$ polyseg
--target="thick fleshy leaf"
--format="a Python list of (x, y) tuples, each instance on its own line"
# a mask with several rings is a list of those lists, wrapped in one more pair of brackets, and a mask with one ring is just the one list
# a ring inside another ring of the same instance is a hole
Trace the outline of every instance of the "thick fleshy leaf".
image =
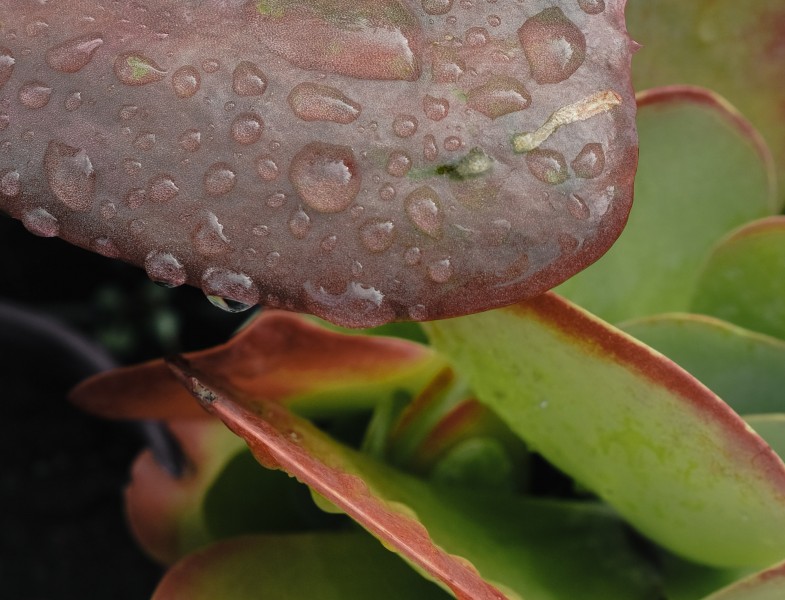
[(609, 599), (642, 600), (650, 598), (657, 578), (636, 558), (618, 518), (605, 508), (594, 504), (570, 504), (528, 500), (519, 496), (482, 494), (426, 484), (340, 444), (279, 404), (267, 403), (252, 413), (210, 384), (209, 374), (197, 373), (186, 363), (179, 361), (172, 365), (195, 396), (233, 431), (245, 439), (260, 462), (269, 468), (281, 468), (309, 485), (326, 502), (345, 512), (391, 549), (464, 600), (519, 598), (527, 600)]
[(383, 548), (369, 536), (360, 532), (318, 534), (245, 536), (222, 541), (189, 556), (169, 570), (153, 595), (153, 600), (247, 600), (297, 598), (317, 598), (321, 600), (364, 600), (368, 598), (427, 600), (448, 599), (449, 595), (411, 570), (397, 557)]
[(785, 342), (775, 338), (755, 333), (714, 318), (692, 314), (672, 314), (651, 317), (623, 323), (620, 327), (629, 334), (669, 357), (714, 391), (738, 413), (742, 415), (785, 411)]
[(785, 339), (785, 217), (778, 216), (765, 219), (746, 225), (723, 240), (713, 251), (699, 277), (691, 307), (693, 311), (712, 315), (759, 332)]
[(785, 460), (785, 413), (779, 413), (777, 414), (768, 414), (752, 415), (745, 418), (748, 424), (755, 429), (758, 434), (764, 439), (779, 456)]
[[(286, 403), (299, 412), (314, 417), (371, 409), (381, 400), (400, 390), (416, 394), (444, 365), (444, 359), (425, 346), (399, 339), (341, 334), (327, 329), (303, 317), (280, 311), (271, 310), (262, 313), (226, 344), (186, 355), (194, 365), (211, 373), (237, 396), (252, 404), (257, 399)], [(101, 374), (82, 383), (71, 392), (71, 400), (86, 410), (105, 417), (131, 419), (146, 418), (161, 419), (205, 417), (205, 413), (175, 379), (162, 359)]]
[(784, 36), (785, 26), (785, 7), (780, 0), (757, 0), (753, 2), (734, 0), (631, 0), (626, 4), (630, 34), (646, 48), (635, 56), (633, 68), (634, 83), (637, 89), (676, 84), (692, 84), (710, 88), (725, 96), (745, 114), (763, 134), (775, 154), (780, 178), (785, 182), (785, 122), (782, 110), (785, 99), (785, 85), (781, 76), (785, 66)]
[(781, 600), (785, 595), (785, 563), (781, 563), (754, 575), (750, 576), (711, 595), (703, 600)]
[(785, 555), (785, 465), (725, 403), (672, 361), (552, 293), (509, 308), (468, 317), (429, 323), (426, 328), (436, 346), (452, 357), (477, 394), (537, 452), (609, 502), (640, 531), (676, 553), (700, 562), (722, 566), (767, 565)]
[(641, 161), (635, 185), (635, 203), (626, 228), (615, 245), (601, 260), (559, 287), (559, 292), (611, 323), (658, 313), (687, 310), (697, 274), (711, 247), (720, 237), (739, 225), (772, 212), (774, 189), (768, 151), (756, 131), (723, 99), (708, 91), (694, 88), (669, 88), (639, 93), (638, 125), (641, 142)]
[(629, 212), (637, 154), (634, 101), (629, 70), (633, 47), (624, 26), (624, 0), (607, 0), (587, 10), (576, 1), (507, 5), (399, 0), (208, 0), (196, 3), (162, 0), (148, 7), (97, 0), (16, 0), (4, 4), (0, 72), (0, 209), (21, 220), (34, 234), (61, 237), (80, 246), (145, 267), (152, 279), (171, 285), (187, 283), (200, 287), (217, 303), (235, 311), (256, 303), (311, 313), (348, 326), (367, 327), (395, 320), (423, 320), (487, 309), (541, 293), (599, 258), (618, 236)]

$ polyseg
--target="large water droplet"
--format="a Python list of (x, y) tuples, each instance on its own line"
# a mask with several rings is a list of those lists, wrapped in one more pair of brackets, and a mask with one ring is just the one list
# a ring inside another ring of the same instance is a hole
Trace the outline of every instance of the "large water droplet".
[(44, 167), (48, 183), (55, 196), (66, 206), (75, 211), (86, 211), (91, 208), (95, 197), (96, 175), (89, 157), (84, 149), (73, 147), (57, 141), (51, 141), (48, 145), (44, 158)]
[(571, 163), (573, 170), (578, 177), (590, 179), (599, 176), (605, 168), (605, 157), (602, 145), (598, 143), (590, 143), (585, 145), (576, 158)]
[(488, 82), (472, 89), (468, 94), (467, 105), (471, 108), (493, 119), (514, 112), (528, 108), (531, 103), (531, 96), (522, 83), (515, 78), (504, 76), (494, 76)]
[(35, 235), (42, 237), (56, 237), (59, 233), (60, 224), (56, 218), (44, 208), (40, 207), (25, 212), (22, 216), (22, 222), (26, 229)]
[(148, 184), (147, 193), (147, 197), (154, 203), (162, 204), (170, 201), (179, 194), (179, 187), (176, 185), (171, 176), (164, 174), (159, 174), (151, 179)]
[(448, 13), (452, 8), (453, 0), (421, 0), (422, 7), (425, 12), (430, 15), (443, 15)]
[(262, 119), (258, 114), (251, 112), (245, 112), (237, 115), (232, 122), (231, 127), (231, 136), (234, 141), (243, 145), (250, 145), (260, 141), (264, 128), (264, 123)]
[(175, 71), (172, 76), (171, 82), (175, 93), (178, 97), (183, 99), (192, 97), (200, 89), (201, 81), (201, 77), (198, 70), (194, 67), (189, 65), (180, 68)]
[(365, 247), (372, 252), (378, 253), (387, 250), (392, 244), (394, 240), (394, 225), (390, 220), (377, 219), (366, 222), (360, 229), (360, 238)]
[(242, 312), (254, 306), (259, 300), (259, 290), (248, 275), (223, 268), (212, 267), (206, 270), (202, 277), (202, 288), (209, 301), (217, 307), (232, 313)]
[(518, 31), (519, 39), (531, 69), (532, 75), (537, 83), (558, 83), (570, 77), (583, 64), (586, 53), (586, 41), (583, 34), (564, 14), (557, 6), (544, 10), (526, 21)]
[(42, 108), (48, 104), (51, 98), (52, 92), (52, 88), (41, 82), (37, 81), (32, 81), (24, 84), (19, 90), (18, 97), (22, 105), (29, 109), (38, 109)]
[(10, 49), (4, 47), (0, 47), (0, 89), (9, 80), (14, 70), (15, 60), (14, 56)]
[(292, 215), (289, 221), (288, 226), (293, 236), (297, 239), (301, 239), (305, 238), (311, 227), (311, 219), (304, 211), (302, 208), (298, 208)]
[(415, 190), (408, 195), (405, 201), (405, 207), (407, 215), (415, 226), (424, 233), (434, 238), (440, 238), (442, 234), (443, 214), (440, 208), (441, 201), (437, 192), (432, 188), (428, 186), (423, 186)]
[(588, 14), (593, 15), (601, 13), (605, 10), (605, 4), (604, 0), (578, 0), (578, 4), (581, 9)]
[(289, 178), (299, 195), (308, 206), (320, 212), (331, 213), (343, 211), (353, 202), (360, 190), (361, 179), (355, 157), (350, 148), (326, 143), (315, 142), (305, 146), (293, 159), (290, 166)]
[(348, 124), (356, 120), (360, 114), (361, 106), (346, 96), (339, 90), (334, 87), (309, 83), (303, 83), (296, 86), (288, 96), (288, 103), (295, 114), (300, 118), (306, 121), (329, 121), (342, 124)]
[(204, 221), (197, 226), (192, 235), (192, 241), (195, 249), (200, 253), (204, 255), (211, 256), (218, 255), (226, 252), (230, 249), (229, 245), (229, 241), (223, 233), (223, 226), (218, 220), (217, 216), (211, 212), (208, 212)]
[(437, 83), (453, 83), (457, 82), (466, 69), (465, 62), (459, 56), (455, 50), (451, 48), (438, 47), (434, 49), (434, 54), (432, 62), (432, 78)]
[(165, 77), (166, 73), (155, 61), (139, 53), (123, 53), (117, 57), (114, 63), (114, 72), (117, 77), (123, 84), (135, 86), (148, 84), (160, 81)]
[(51, 48), (46, 52), (45, 59), (48, 65), (53, 69), (66, 73), (75, 73), (79, 71), (83, 68), (91, 61), (96, 50), (102, 46), (104, 41), (100, 33), (92, 33), (72, 38)]
[(0, 196), (10, 199), (15, 198), (20, 195), (22, 190), (20, 173), (15, 169), (13, 170), (8, 170), (0, 171)]
[(267, 77), (258, 66), (248, 61), (241, 61), (235, 68), (233, 72), (233, 90), (237, 95), (245, 97), (264, 95), (267, 85)]
[(449, 102), (444, 98), (438, 98), (428, 95), (426, 95), (423, 100), (423, 110), (427, 118), (434, 121), (439, 121), (447, 117), (449, 110)]
[(568, 177), (568, 172), (566, 162), (564, 156), (557, 151), (544, 149), (535, 149), (526, 154), (526, 160), (527, 165), (531, 173), (539, 180), (554, 185), (563, 183)]
[(387, 163), (386, 168), (387, 173), (395, 177), (404, 177), (408, 173), (412, 166), (412, 161), (406, 152), (396, 150), (390, 153)]
[(206, 193), (212, 196), (220, 196), (228, 193), (234, 188), (236, 181), (236, 174), (229, 163), (219, 162), (211, 165), (205, 174), (204, 179), (204, 185)]
[(162, 251), (152, 251), (147, 256), (144, 264), (148, 277), (154, 282), (164, 287), (173, 288), (181, 285), (185, 283), (187, 279), (187, 275), (184, 267), (174, 255), (168, 252)]

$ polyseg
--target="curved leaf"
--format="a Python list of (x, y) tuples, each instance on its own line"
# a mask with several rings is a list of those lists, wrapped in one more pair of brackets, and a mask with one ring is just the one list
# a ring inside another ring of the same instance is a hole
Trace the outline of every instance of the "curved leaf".
[(785, 563), (781, 563), (754, 575), (748, 577), (704, 599), (706, 600), (780, 600), (785, 594)]

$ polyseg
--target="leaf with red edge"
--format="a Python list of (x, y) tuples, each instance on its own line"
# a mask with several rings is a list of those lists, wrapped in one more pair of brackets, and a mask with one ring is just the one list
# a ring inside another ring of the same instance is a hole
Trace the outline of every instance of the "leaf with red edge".
[[(444, 359), (425, 346), (400, 339), (351, 335), (331, 331), (301, 316), (279, 311), (264, 311), (226, 344), (186, 355), (190, 362), (223, 381), (233, 394), (248, 401), (256, 399), (285, 403), (300, 413), (314, 417), (370, 410), (379, 402), (399, 390), (416, 394), (444, 365)], [(177, 382), (162, 359), (101, 374), (83, 382), (70, 393), (71, 400), (85, 410), (109, 418), (140, 419), (204, 418), (206, 414)]]
[(785, 563), (781, 563), (770, 568), (748, 577), (725, 588), (705, 598), (704, 600), (781, 600), (785, 595)]
[[(543, 5), (523, 3), (424, 4), (407, 0), (208, 0), (196, 3), (162, 0), (141, 11), (135, 4), (82, 0), (18, 0), (5, 6), (2, 30), (25, 32), (29, 23), (58, 23), (41, 36), (4, 36), (0, 54), (0, 143), (0, 209), (21, 220), (34, 234), (60, 237), (83, 247), (145, 267), (152, 279), (171, 285), (190, 283), (233, 311), (258, 303), (315, 314), (353, 328), (463, 314), (503, 305), (544, 292), (599, 258), (619, 235), (629, 212), (637, 159), (636, 110), (628, 71), (634, 46), (624, 28), (624, 0), (608, 0), (587, 10), (574, 0)], [(593, 209), (589, 218), (575, 218), (576, 196)]]

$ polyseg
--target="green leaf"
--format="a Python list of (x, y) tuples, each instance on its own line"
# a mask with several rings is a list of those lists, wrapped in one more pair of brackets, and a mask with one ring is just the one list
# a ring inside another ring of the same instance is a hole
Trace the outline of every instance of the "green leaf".
[(744, 579), (725, 588), (711, 595), (703, 600), (782, 600), (785, 596), (785, 563), (781, 563)]
[(385, 550), (367, 534), (357, 532), (245, 536), (219, 542), (189, 556), (169, 570), (153, 595), (153, 600), (239, 600), (315, 598), (322, 600), (363, 600), (370, 598), (385, 600), (433, 600), (450, 598), (442, 590), (420, 577), (393, 554)]
[(785, 217), (778, 216), (765, 219), (746, 225), (723, 240), (714, 250), (700, 274), (692, 303), (692, 311), (712, 315), (750, 329), (785, 339)]
[(785, 413), (771, 414), (752, 415), (745, 418), (747, 422), (771, 447), (779, 456), (785, 460)]
[(764, 158), (766, 151), (749, 125), (722, 99), (709, 91), (689, 89), (647, 91), (639, 95), (638, 125), (640, 140), (640, 162), (635, 184), (635, 201), (627, 226), (617, 242), (603, 258), (559, 287), (559, 292), (611, 323), (646, 315), (687, 309), (698, 270), (715, 241), (734, 228), (750, 220), (770, 214), (773, 210), (773, 180)]
[(475, 392), (536, 451), (609, 502), (640, 531), (676, 553), (699, 562), (721, 566), (762, 566), (785, 557), (785, 465), (757, 435), (725, 404), (697, 380), (658, 353), (550, 292), (533, 301), (473, 316), (430, 323), (427, 329), (435, 346), (450, 356), (472, 384)]
[(742, 415), (758, 413), (785, 412), (785, 342), (741, 328), (714, 318), (692, 314), (671, 314), (650, 317), (624, 323), (620, 326), (626, 332), (672, 359), (715, 392), (737, 412)]

